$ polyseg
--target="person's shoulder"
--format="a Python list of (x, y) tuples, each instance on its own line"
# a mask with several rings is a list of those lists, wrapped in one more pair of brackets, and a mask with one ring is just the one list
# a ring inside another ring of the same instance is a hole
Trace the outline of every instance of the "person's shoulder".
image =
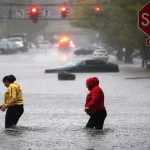
[(100, 92), (103, 90), (98, 86), (97, 86), (93, 88), (92, 93), (95, 92), (93, 93), (97, 92), (95, 93)]
[(20, 85), (16, 83), (11, 83), (9, 87), (21, 88), (20, 87)]
[(15, 83), (15, 86), (20, 89), (21, 88), (19, 84), (17, 83)]
[(97, 86), (93, 89), (98, 90), (103, 90), (99, 87), (101, 86)]

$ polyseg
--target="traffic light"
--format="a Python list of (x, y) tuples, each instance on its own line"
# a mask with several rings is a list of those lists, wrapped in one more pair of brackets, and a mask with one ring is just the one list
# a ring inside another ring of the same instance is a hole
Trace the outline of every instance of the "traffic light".
[(66, 6), (62, 6), (61, 9), (61, 16), (62, 18), (66, 18), (67, 17), (69, 12), (69, 8)]
[(30, 13), (29, 11), (30, 16), (30, 20), (31, 18), (35, 24), (36, 23), (38, 22), (39, 12), (39, 8), (38, 8), (34, 6), (30, 8)]
[(94, 8), (95, 12), (100, 12), (101, 10), (100, 6), (95, 6)]

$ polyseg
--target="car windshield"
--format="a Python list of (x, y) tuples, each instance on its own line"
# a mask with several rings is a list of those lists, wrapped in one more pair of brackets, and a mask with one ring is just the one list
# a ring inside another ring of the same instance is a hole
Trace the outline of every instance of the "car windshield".
[(8, 48), (8, 47), (7, 43), (0, 42), (0, 49), (4, 49)]
[(1, 39), (1, 41), (5, 41), (4, 42), (8, 41), (8, 39)]
[(98, 49), (103, 49), (105, 47), (101, 46), (97, 46)]
[(22, 42), (22, 39), (20, 38), (10, 38), (9, 41), (16, 42)]
[(68, 61), (65, 63), (61, 65), (67, 67), (71, 66), (75, 66), (81, 63), (81, 60), (74, 60), (70, 61)]
[(98, 53), (106, 53), (106, 51), (102, 50), (99, 50), (94, 52)]

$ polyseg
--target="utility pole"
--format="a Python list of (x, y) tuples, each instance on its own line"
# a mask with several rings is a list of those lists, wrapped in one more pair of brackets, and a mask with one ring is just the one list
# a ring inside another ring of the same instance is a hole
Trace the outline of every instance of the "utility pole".
[[(11, 34), (11, 30), (12, 26), (11, 27), (12, 19), (11, 21), (12, 17), (12, 6), (11, 4), (8, 10), (8, 19), (9, 17), (8, 26), (8, 34)], [(12, 3), (12, 0), (11, 1)]]

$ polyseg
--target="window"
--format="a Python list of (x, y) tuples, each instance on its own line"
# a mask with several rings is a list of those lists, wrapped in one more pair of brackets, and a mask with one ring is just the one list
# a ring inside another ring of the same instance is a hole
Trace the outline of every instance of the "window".
[(86, 63), (86, 65), (99, 65), (106, 64), (106, 62), (99, 60), (87, 60)]
[(9, 46), (5, 43), (0, 43), (0, 49), (7, 49), (8, 47)]
[(10, 38), (9, 41), (14, 42), (21, 42), (24, 41), (20, 38)]

